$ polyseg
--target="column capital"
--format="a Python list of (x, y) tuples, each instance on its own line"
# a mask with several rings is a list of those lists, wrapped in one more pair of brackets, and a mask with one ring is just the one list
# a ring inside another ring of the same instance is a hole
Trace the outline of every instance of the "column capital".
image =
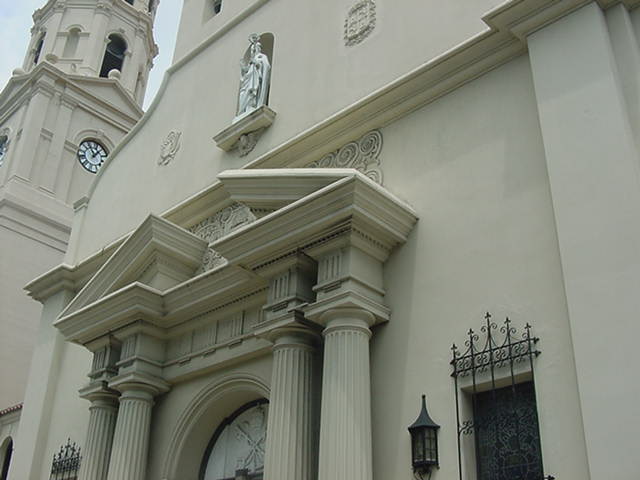
[(155, 396), (165, 393), (170, 390), (170, 384), (160, 378), (136, 372), (132, 372), (115, 376), (108, 384), (109, 388), (116, 390), (122, 393), (121, 400), (127, 398), (135, 398), (152, 401)]
[(359, 331), (370, 337), (371, 333), (370, 327), (375, 323), (375, 316), (370, 312), (366, 310), (357, 308), (336, 308), (324, 312), (320, 317), (320, 322), (326, 326), (322, 335), (326, 337), (329, 334), (338, 331)]
[(388, 321), (390, 317), (390, 309), (384, 305), (374, 301), (367, 297), (356, 292), (351, 291), (347, 291), (331, 297), (320, 300), (304, 308), (305, 317), (315, 323), (325, 327), (335, 318), (348, 319), (353, 317), (354, 319), (359, 318), (366, 323), (367, 327), (380, 323)]
[(106, 407), (116, 407), (118, 402), (119, 392), (113, 389), (109, 388), (106, 381), (100, 381), (96, 382), (92, 382), (79, 390), (79, 395), (80, 397), (89, 401), (94, 405)]
[(298, 327), (280, 328), (270, 332), (270, 338), (274, 344), (273, 349), (277, 350), (282, 348), (293, 347), (303, 348), (307, 349), (314, 350), (319, 342), (320, 336), (318, 329), (307, 326), (300, 326)]
[(306, 345), (313, 348), (320, 338), (320, 328), (315, 324), (309, 321), (304, 317), (304, 313), (298, 310), (293, 310), (282, 316), (276, 321), (270, 322), (258, 329), (254, 332), (256, 336), (264, 338), (274, 343), (274, 349), (288, 345)]

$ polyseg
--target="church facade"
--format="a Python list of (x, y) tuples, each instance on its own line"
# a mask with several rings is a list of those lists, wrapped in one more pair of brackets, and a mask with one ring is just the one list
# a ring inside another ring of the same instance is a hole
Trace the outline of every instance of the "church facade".
[[(640, 13), (638, 0), (471, 0), (463, 2), (385, 1), (185, 0), (174, 59), (152, 107), (101, 164), (85, 198), (77, 202), (65, 260), (27, 284), (28, 294), (44, 305), (14, 452), (5, 474), (9, 480), (63, 478), (90, 480), (358, 480), (415, 478), (492, 480), (597, 479), (633, 480), (637, 475), (635, 398), (639, 392), (630, 355), (638, 332), (640, 269)], [(135, 96), (123, 68), (106, 76)], [(99, 152), (89, 144), (89, 163)]]

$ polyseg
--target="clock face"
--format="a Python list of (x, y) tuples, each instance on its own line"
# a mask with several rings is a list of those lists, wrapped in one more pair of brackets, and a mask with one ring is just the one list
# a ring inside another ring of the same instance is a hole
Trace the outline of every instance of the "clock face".
[(96, 173), (105, 161), (108, 154), (103, 146), (95, 141), (91, 140), (85, 140), (80, 145), (77, 154), (79, 161), (86, 170), (92, 173)]

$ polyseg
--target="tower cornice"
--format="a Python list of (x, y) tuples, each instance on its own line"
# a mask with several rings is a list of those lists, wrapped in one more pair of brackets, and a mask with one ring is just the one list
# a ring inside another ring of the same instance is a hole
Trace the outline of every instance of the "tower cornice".
[[(39, 92), (52, 96), (58, 92), (60, 85), (64, 85), (64, 90), (61, 94), (61, 100), (72, 105), (82, 106), (87, 105), (97, 106), (109, 113), (109, 118), (119, 118), (116, 123), (118, 128), (127, 129), (132, 127), (144, 112), (127, 91), (115, 80), (110, 79), (94, 78), (66, 74), (47, 62), (43, 62), (27, 74), (12, 77), (6, 87), (0, 94), (0, 125), (12, 110), (14, 105), (27, 101)], [(90, 84), (111, 85), (127, 105), (129, 112), (124, 111), (106, 99), (93, 93), (90, 88)]]

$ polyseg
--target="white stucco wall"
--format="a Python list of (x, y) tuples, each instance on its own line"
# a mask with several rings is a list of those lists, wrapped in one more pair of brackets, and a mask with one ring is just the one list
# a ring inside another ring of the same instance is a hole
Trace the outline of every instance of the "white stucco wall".
[(374, 467), (376, 478), (410, 478), (410, 440), (406, 429), (419, 413), (420, 394), (427, 394), (430, 415), (440, 424), (441, 465), (437, 478), (457, 478), (454, 385), (451, 375), (451, 344), (463, 347), (469, 327), (479, 332), (485, 311), (491, 311), (499, 323), (508, 315), (520, 332), (528, 322), (533, 326), (542, 354), (536, 362), (536, 386), (545, 471), (559, 478), (588, 478), (578, 395), (552, 205), (528, 58), (524, 56), (384, 129), (385, 139), (384, 156), (385, 186), (414, 206), (420, 218), (407, 243), (390, 258), (385, 269), (385, 285), (393, 319), (376, 329), (372, 341), (372, 380)]

